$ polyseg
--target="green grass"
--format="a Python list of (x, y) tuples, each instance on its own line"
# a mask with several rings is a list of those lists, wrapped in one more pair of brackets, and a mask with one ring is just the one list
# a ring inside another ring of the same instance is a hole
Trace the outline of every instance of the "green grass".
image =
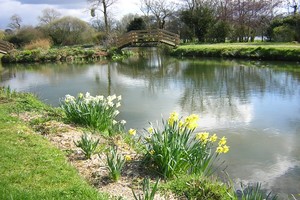
[(218, 57), (241, 58), (253, 59), (268, 60), (272, 60), (295, 61), (300, 61), (300, 45), (292, 43), (268, 43), (257, 42), (253, 43), (228, 43), (212, 44), (190, 45), (184, 45), (180, 46), (171, 53), (175, 56), (192, 57)]
[(11, 115), (13, 113), (21, 113), (25, 111), (36, 111), (50, 109), (38, 101), (33, 95), (14, 93), (5, 92), (0, 88), (0, 199), (6, 200), (7, 199), (76, 199), (108, 199), (107, 195), (101, 194), (80, 177), (75, 169), (69, 164), (68, 164), (64, 155), (61, 151), (54, 147), (45, 139), (41, 136), (33, 133), (32, 129), (17, 118)]
[(189, 176), (184, 175), (165, 183), (163, 183), (158, 187), (162, 191), (171, 191), (178, 197), (189, 199), (194, 199), (217, 200), (238, 200), (235, 194), (234, 189), (226, 184), (213, 179), (209, 179), (205, 177), (197, 176), (193, 176), (189, 175)]

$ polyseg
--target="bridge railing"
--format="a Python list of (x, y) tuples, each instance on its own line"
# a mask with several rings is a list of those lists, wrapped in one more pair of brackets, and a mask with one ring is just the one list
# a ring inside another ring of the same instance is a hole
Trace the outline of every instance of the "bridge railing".
[(160, 42), (165, 43), (172, 46), (177, 46), (180, 42), (180, 40), (179, 35), (170, 32), (165, 30), (159, 29), (155, 29), (153, 30), (141, 30), (131, 31), (118, 38), (117, 44), (118, 48), (121, 48), (127, 46), (132, 46), (139, 43), (148, 43), (152, 42), (155, 43)]
[(6, 54), (6, 53), (14, 48), (13, 44), (10, 43), (6, 41), (0, 40), (0, 52)]

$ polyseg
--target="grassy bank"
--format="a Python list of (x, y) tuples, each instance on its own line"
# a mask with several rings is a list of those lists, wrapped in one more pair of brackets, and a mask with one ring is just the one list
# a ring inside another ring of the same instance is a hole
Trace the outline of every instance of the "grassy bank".
[(215, 57), (238, 58), (252, 59), (265, 60), (271, 60), (294, 61), (300, 61), (300, 44), (274, 43), (222, 43), (220, 44), (214, 44), (192, 45), (186, 45), (180, 46), (172, 52), (172, 56), (193, 57)]
[(73, 62), (77, 63), (98, 61), (106, 58), (116, 60), (125, 58), (131, 55), (131, 52), (127, 51), (122, 51), (115, 49), (105, 50), (95, 47), (91, 48), (77, 47), (70, 46), (68, 47), (55, 48), (47, 49), (39, 49), (41, 48), (30, 50), (18, 50), (16, 49), (1, 57), (0, 58), (1, 62), (6, 63), (33, 63), (66, 62)]
[[(71, 126), (72, 118), (64, 111), (68, 110), (72, 113), (80, 113), (80, 107), (90, 106), (90, 112), (84, 112), (85, 114), (92, 113), (100, 106), (115, 108), (119, 107), (121, 96), (90, 96), (89, 92), (84, 95), (80, 93), (77, 97), (66, 95), (62, 109), (48, 106), (39, 101), (34, 95), (14, 92), (7, 88), (0, 88), (0, 199), (90, 199), (133, 199), (132, 189), (136, 194), (152, 195), (141, 199), (153, 200), (155, 192), (159, 198), (165, 195), (167, 199), (171, 196), (175, 199), (185, 198), (190, 199), (235, 200), (239, 199), (235, 189), (231, 182), (223, 183), (213, 174), (216, 164), (220, 167), (220, 163), (213, 163), (220, 159), (221, 153), (227, 153), (230, 147), (226, 145), (227, 138), (204, 132), (192, 134), (197, 126), (198, 116), (193, 114), (183, 119), (175, 112), (171, 113), (163, 128), (152, 126), (148, 126), (145, 139), (137, 137), (135, 129), (124, 130), (116, 120), (112, 119), (114, 127), (108, 135), (101, 137), (101, 133), (89, 124), (77, 124), (77, 126)], [(258, 200), (265, 199), (266, 195), (259, 185), (253, 190), (247, 185), (240, 190), (242, 196), (254, 197)], [(110, 195), (99, 193), (95, 188), (90, 186), (85, 180), (102, 191), (107, 191)], [(69, 106), (77, 104), (78, 110), (70, 110)], [(94, 132), (91, 136), (88, 132), (88, 128), (92, 128)], [(82, 135), (79, 129), (83, 130), (86, 134)], [(118, 111), (114, 109), (114, 117)], [(73, 163), (71, 167), (67, 160)], [(271, 200), (276, 200), (276, 198), (267, 198)], [(155, 179), (160, 180), (153, 184)], [(82, 148), (78, 152), (78, 147)]]
[(45, 139), (41, 136), (34, 133), (30, 127), (18, 118), (18, 114), (26, 112), (37, 112), (37, 114), (42, 111), (52, 113), (51, 109), (40, 102), (32, 95), (28, 94), (20, 94), (8, 92), (2, 89), (0, 92), (0, 199), (65, 199), (107, 199), (107, 196), (100, 194), (79, 176), (75, 168), (68, 164), (64, 155), (61, 151), (54, 147)]

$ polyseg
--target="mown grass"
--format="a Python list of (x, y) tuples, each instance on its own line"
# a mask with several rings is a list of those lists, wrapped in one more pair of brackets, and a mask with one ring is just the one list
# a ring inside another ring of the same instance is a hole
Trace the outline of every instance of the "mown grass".
[(264, 60), (271, 60), (294, 61), (300, 61), (300, 45), (292, 43), (262, 43), (256, 42), (258, 43), (230, 43), (212, 44), (190, 45), (186, 45), (180, 46), (171, 53), (171, 54), (175, 56), (190, 57), (216, 57), (239, 58), (255, 59)]
[(217, 200), (233, 200), (237, 199), (234, 189), (231, 186), (216, 180), (211, 179), (204, 177), (198, 176), (194, 176), (188, 175), (190, 176), (183, 175), (178, 178), (165, 183), (163, 183), (159, 186), (161, 191), (170, 191), (177, 196), (183, 199), (194, 199)]
[(64, 155), (61, 151), (54, 147), (45, 139), (41, 136), (34, 133), (30, 127), (16, 117), (12, 113), (16, 114), (27, 111), (36, 111), (50, 109), (40, 102), (32, 95), (7, 92), (0, 88), (0, 199), (6, 200), (7, 199), (65, 199), (108, 199), (108, 196), (100, 193), (81, 178), (73, 167), (67, 163)]

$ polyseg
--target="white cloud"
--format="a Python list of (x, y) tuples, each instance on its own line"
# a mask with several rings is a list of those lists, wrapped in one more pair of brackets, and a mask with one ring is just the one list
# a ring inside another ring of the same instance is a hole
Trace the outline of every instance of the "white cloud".
[[(66, 16), (68, 15), (72, 16), (77, 17), (88, 22), (91, 18), (88, 9), (88, 4), (86, 0), (48, 0), (44, 1), (34, 0), (0, 0), (0, 5), (1, 9), (0, 16), (0, 29), (4, 29), (8, 28), (7, 26), (10, 22), (10, 17), (15, 14), (18, 14), (23, 20), (22, 25), (32, 25), (34, 26), (38, 24), (38, 16), (40, 16), (43, 9), (48, 8), (53, 8), (57, 10), (62, 13)], [(130, 0), (132, 1), (124, 0), (120, 0), (112, 7), (111, 12), (115, 18), (120, 19), (125, 15), (129, 13), (140, 13), (139, 7), (141, 1), (137, 0)]]

